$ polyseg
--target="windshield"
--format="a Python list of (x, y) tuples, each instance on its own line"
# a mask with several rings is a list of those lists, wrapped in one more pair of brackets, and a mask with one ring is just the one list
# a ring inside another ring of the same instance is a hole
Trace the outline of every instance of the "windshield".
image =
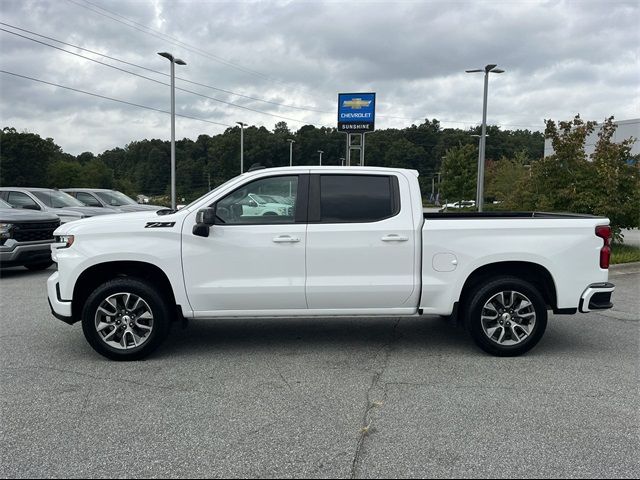
[(9, 204), (0, 199), (0, 208), (7, 209), (14, 208)]
[(31, 193), (33, 194), (46, 205), (53, 208), (78, 207), (84, 206), (84, 204), (63, 191), (51, 190), (47, 190), (45, 191), (32, 191)]
[(134, 200), (122, 193), (118, 191), (98, 191), (100, 192), (93, 192), (108, 205), (113, 206), (134, 205), (138, 205)]

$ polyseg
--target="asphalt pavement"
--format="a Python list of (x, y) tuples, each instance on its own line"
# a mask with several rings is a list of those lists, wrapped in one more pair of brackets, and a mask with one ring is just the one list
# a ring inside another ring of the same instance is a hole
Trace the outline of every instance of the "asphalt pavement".
[(437, 317), (420, 318), (191, 321), (185, 330), (176, 325), (167, 343), (145, 362), (113, 363), (97, 355), (85, 342), (79, 323), (71, 327), (51, 317), (46, 299), (45, 282), (51, 271), (3, 270), (0, 280), (0, 477), (14, 477), (484, 477), (505, 478), (538, 477), (640, 478), (638, 374), (640, 355), (640, 264), (613, 271), (610, 278), (617, 286), (614, 310), (598, 313), (551, 317), (545, 337), (535, 349), (520, 358), (495, 358), (480, 352), (461, 330)]

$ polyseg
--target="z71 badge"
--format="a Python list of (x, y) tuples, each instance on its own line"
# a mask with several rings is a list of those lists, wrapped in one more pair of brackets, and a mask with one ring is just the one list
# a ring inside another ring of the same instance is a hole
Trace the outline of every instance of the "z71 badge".
[(145, 226), (145, 228), (170, 228), (174, 226), (176, 222), (147, 222)]

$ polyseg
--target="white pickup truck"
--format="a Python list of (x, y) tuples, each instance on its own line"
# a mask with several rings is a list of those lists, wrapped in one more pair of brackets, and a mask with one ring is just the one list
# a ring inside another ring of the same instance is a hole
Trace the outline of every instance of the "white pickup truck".
[[(173, 319), (234, 317), (397, 316), (441, 315), (461, 319), (478, 345), (492, 355), (507, 356), (522, 354), (534, 346), (545, 332), (548, 309), (559, 315), (609, 308), (614, 287), (608, 280), (611, 233), (608, 219), (588, 216), (538, 213), (464, 213), (424, 214), (417, 171), (368, 167), (293, 167), (256, 170), (232, 179), (177, 212), (144, 212), (92, 218), (59, 226), (52, 252), (59, 269), (48, 280), (48, 296), (54, 316), (70, 324), (81, 321), (86, 339), (96, 351), (114, 360), (133, 360), (149, 355), (164, 340)], [(255, 194), (291, 198), (291, 206), (262, 216), (245, 207)]]

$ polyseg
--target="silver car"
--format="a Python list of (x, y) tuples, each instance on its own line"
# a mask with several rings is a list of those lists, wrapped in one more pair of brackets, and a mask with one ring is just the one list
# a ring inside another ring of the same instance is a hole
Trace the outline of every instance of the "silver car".
[(140, 204), (121, 192), (114, 190), (107, 189), (77, 188), (70, 188), (62, 190), (88, 206), (99, 208), (106, 208), (114, 210), (118, 212), (152, 211), (166, 208), (167, 207), (145, 204)]
[(45, 212), (49, 212), (57, 215), (63, 223), (97, 215), (118, 213), (113, 210), (98, 208), (87, 207), (82, 203), (64, 192), (53, 189), (29, 187), (0, 187), (0, 198), (15, 208)]

